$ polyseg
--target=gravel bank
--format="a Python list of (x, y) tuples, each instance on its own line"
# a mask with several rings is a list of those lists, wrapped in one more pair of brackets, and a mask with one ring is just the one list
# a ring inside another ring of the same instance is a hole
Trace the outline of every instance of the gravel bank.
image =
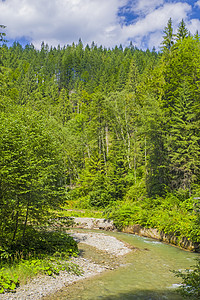
[[(48, 295), (55, 293), (65, 287), (77, 281), (99, 274), (107, 269), (111, 269), (109, 265), (101, 265), (96, 263), (89, 259), (84, 258), (80, 256), (76, 258), (72, 258), (72, 262), (80, 266), (83, 272), (82, 276), (73, 275), (68, 273), (64, 271), (61, 271), (59, 276), (52, 277), (48, 276), (40, 276), (34, 279), (30, 282), (24, 286), (17, 288), (16, 293), (12, 293), (0, 295), (0, 299), (5, 300), (30, 300), (37, 300)], [(132, 251), (125, 244), (118, 240), (114, 237), (107, 235), (103, 233), (74, 233), (74, 232), (70, 234), (80, 243), (83, 243), (96, 248), (109, 254), (115, 257), (124, 255)]]
[(86, 233), (88, 234), (82, 233), (72, 233), (71, 235), (78, 243), (80, 242), (95, 247), (112, 255), (119, 256), (124, 255), (130, 252), (131, 250), (127, 247), (126, 247), (124, 243), (118, 240), (114, 237), (101, 233)]

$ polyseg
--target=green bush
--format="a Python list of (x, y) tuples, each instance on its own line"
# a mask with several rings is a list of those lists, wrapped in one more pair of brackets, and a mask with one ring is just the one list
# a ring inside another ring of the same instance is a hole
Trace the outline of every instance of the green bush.
[(164, 198), (160, 197), (154, 198), (144, 198), (140, 200), (131, 202), (124, 202), (120, 201), (116, 202), (112, 205), (106, 208), (105, 215), (109, 218), (114, 220), (114, 222), (118, 229), (121, 229), (129, 225), (138, 224), (144, 227), (149, 228), (155, 228), (168, 234), (175, 234), (180, 240), (182, 237), (186, 237), (194, 242), (200, 242), (200, 233), (199, 228), (200, 224), (199, 220), (199, 214), (196, 213), (194, 209), (194, 200), (191, 198), (185, 199), (180, 192), (179, 197), (173, 194), (169, 194)]
[(78, 248), (77, 244), (72, 237), (64, 232), (60, 231), (55, 231), (56, 229), (48, 231), (46, 230), (41, 230), (39, 231), (32, 228), (28, 228), (26, 238), (22, 245), (20, 240), (18, 240), (14, 243), (0, 248), (0, 266), (5, 263), (11, 263), (20, 261), (22, 259), (38, 258), (42, 257), (46, 255), (53, 255), (57, 252), (61, 252), (65, 253), (66, 258), (67, 257), (75, 255), (78, 253)]
[(184, 271), (173, 271), (173, 272), (177, 278), (178, 277), (182, 279), (182, 283), (178, 290), (181, 294), (183, 297), (187, 297), (191, 299), (200, 299), (200, 259), (197, 259), (197, 264), (190, 268), (194, 268), (191, 270), (188, 269)]
[(76, 256), (78, 252), (77, 244), (72, 237), (63, 232), (57, 231), (38, 231), (31, 229), (26, 232), (31, 235), (24, 241), (24, 249), (21, 249), (21, 244), (15, 244), (6, 248), (0, 247), (0, 293), (12, 291), (22, 282), (26, 282), (30, 278), (35, 276), (38, 274), (45, 274), (51, 276), (58, 275), (61, 270), (64, 270), (78, 274), (82, 274), (79, 269), (75, 264), (72, 264), (67, 261), (70, 256)]
[(0, 294), (5, 293), (3, 292), (7, 292), (14, 291), (15, 290), (18, 285), (19, 287), (19, 280), (16, 274), (10, 275), (9, 273), (5, 272), (5, 270), (4, 268), (0, 270)]
[(69, 262), (65, 260), (61, 253), (57, 253), (54, 257), (47, 257), (43, 259), (38, 259), (22, 260), (17, 263), (10, 268), (2, 268), (0, 271), (0, 293), (10, 292), (15, 290), (19, 285), (21, 281), (27, 282), (27, 280), (39, 274), (44, 274), (50, 276), (59, 275), (60, 271), (66, 271), (77, 275), (81, 275), (81, 271), (79, 267), (75, 264)]

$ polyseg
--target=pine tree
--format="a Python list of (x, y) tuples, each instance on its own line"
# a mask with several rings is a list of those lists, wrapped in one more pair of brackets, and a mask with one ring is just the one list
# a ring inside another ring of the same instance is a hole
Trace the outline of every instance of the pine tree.
[(182, 20), (179, 25), (177, 33), (175, 36), (176, 36), (176, 41), (181, 40), (182, 40), (188, 36), (188, 31), (186, 27), (186, 25), (183, 19)]
[(181, 188), (190, 190), (193, 183), (198, 181), (199, 176), (197, 168), (198, 168), (200, 159), (198, 147), (199, 141), (198, 127), (199, 127), (199, 83), (198, 79), (200, 75), (200, 62), (199, 41), (192, 37), (188, 37), (183, 40), (176, 41), (176, 49), (171, 54), (164, 68), (164, 73), (165, 80), (163, 100), (162, 102), (165, 115), (165, 129), (168, 134), (169, 157), (171, 161), (169, 164), (171, 177), (169, 185), (171, 189), (177, 189)]
[(164, 30), (164, 34), (162, 44), (161, 42), (163, 52), (169, 52), (172, 47), (174, 43), (174, 37), (172, 24), (172, 20), (171, 17), (168, 21), (167, 25)]
[(171, 117), (171, 127), (169, 139), (170, 150), (169, 155), (171, 162), (170, 166), (172, 175), (172, 188), (177, 189), (181, 188), (185, 190), (188, 189), (191, 195), (191, 187), (198, 177), (199, 173), (200, 161), (200, 152), (199, 148), (200, 138), (198, 134), (198, 122), (196, 113), (197, 111), (197, 105), (193, 100), (191, 91), (186, 82), (182, 82), (179, 96), (174, 106), (173, 113)]
[(49, 121), (38, 113), (26, 108), (21, 108), (16, 106), (14, 113), (0, 113), (0, 202), (0, 229), (1, 240), (6, 240), (9, 244), (14, 242), (17, 236), (19, 241), (19, 234), (22, 245), (29, 219), (40, 221), (47, 214), (50, 207), (55, 207), (63, 202), (65, 198), (64, 183), (65, 185), (64, 172), (64, 166), (62, 158), (62, 151), (55, 132), (60, 128), (56, 126), (56, 122)]
[(135, 92), (136, 90), (137, 85), (139, 80), (139, 72), (136, 64), (134, 60), (132, 58), (130, 65), (129, 74), (128, 72), (128, 77), (126, 85), (126, 89), (130, 92)]
[[(2, 32), (0, 31), (0, 66), (3, 64), (2, 59), (2, 55), (3, 53), (2, 52), (4, 51), (1, 46), (1, 42), (6, 42), (5, 37), (6, 36), (5, 32)], [(3, 25), (0, 25), (0, 30), (4, 29), (7, 27)]]

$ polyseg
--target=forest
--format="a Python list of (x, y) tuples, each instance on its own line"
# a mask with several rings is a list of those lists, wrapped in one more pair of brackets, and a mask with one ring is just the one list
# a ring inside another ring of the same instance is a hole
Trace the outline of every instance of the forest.
[[(23, 47), (17, 41), (9, 48), (5, 41), (4, 26), (1, 25), (0, 44), (0, 253), (8, 256), (14, 249), (33, 249), (33, 243), (29, 237), (33, 234), (34, 226), (42, 226), (56, 210), (67, 205), (78, 208), (103, 210), (106, 217), (113, 219), (119, 230), (133, 223), (175, 234), (178, 238), (185, 237), (194, 242), (200, 242), (200, 206), (198, 198), (200, 194), (200, 39), (198, 32), (192, 36), (182, 20), (176, 33), (173, 32), (173, 26), (171, 18), (164, 29), (160, 51), (138, 49), (131, 42), (128, 47), (117, 46), (111, 50), (94, 44), (84, 46), (81, 39), (75, 44), (54, 48), (42, 43), (40, 51), (30, 44)], [(47, 240), (40, 241), (39, 247), (49, 248)]]

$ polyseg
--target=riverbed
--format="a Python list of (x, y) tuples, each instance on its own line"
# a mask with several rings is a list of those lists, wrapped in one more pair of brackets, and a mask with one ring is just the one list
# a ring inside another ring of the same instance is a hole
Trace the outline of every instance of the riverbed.
[(39, 276), (24, 286), (19, 287), (15, 294), (0, 295), (0, 299), (5, 300), (17, 299), (24, 300), (36, 300), (40, 299), (47, 300), (62, 300), (66, 299), (75, 300), (79, 299), (86, 300), (95, 300), (99, 299), (110, 300), (118, 299), (123, 300), (135, 299), (154, 300), (164, 299), (175, 300), (183, 299), (175, 292), (175, 288), (180, 284), (180, 279), (175, 278), (171, 270), (178, 270), (188, 268), (195, 263), (195, 259), (200, 255), (194, 253), (188, 252), (152, 239), (140, 237), (136, 235), (114, 232), (104, 232), (92, 230), (78, 230), (74, 230), (70, 233), (79, 244), (80, 256), (71, 260), (79, 265), (83, 271), (83, 275), (81, 276), (61, 272), (59, 276), (52, 277), (46, 276)]
[[(84, 300), (95, 300), (99, 299), (110, 300), (130, 300), (128, 299), (155, 300), (165, 299), (174, 300), (180, 300), (183, 298), (176, 293), (176, 289), (180, 283), (180, 279), (175, 277), (171, 270), (181, 270), (187, 268), (195, 264), (195, 259), (200, 255), (185, 251), (173, 246), (168, 245), (155, 240), (134, 235), (119, 233), (109, 233), (106, 235), (114, 237), (126, 244), (129, 248), (133, 247), (132, 251), (114, 259), (111, 256), (110, 260), (117, 264), (98, 275), (76, 283), (64, 289), (60, 292), (48, 297), (49, 300), (64, 300), (66, 299), (75, 300), (79, 299)], [(98, 254), (94, 247), (88, 245), (82, 252), (84, 258), (91, 259), (97, 263), (110, 264), (109, 256), (102, 258), (102, 253)]]
[(88, 278), (109, 270), (113, 270), (121, 265), (121, 258), (128, 253), (131, 252), (133, 247), (129, 247), (115, 237), (114, 236), (110, 236), (102, 232), (100, 233), (96, 231), (90, 232), (78, 232), (72, 231), (71, 233), (67, 231), (79, 244), (79, 250), (80, 254), (78, 257), (74, 257), (70, 259), (69, 263), (79, 265), (82, 275), (71, 274), (66, 271), (60, 271), (59, 275), (51, 276), (39, 275), (26, 284), (17, 288), (15, 293), (9, 293), (0, 295), (0, 299), (5, 300), (37, 300), (48, 295), (47, 300), (51, 294), (53, 300), (55, 295), (59, 291), (66, 287), (71, 285), (75, 282)]

